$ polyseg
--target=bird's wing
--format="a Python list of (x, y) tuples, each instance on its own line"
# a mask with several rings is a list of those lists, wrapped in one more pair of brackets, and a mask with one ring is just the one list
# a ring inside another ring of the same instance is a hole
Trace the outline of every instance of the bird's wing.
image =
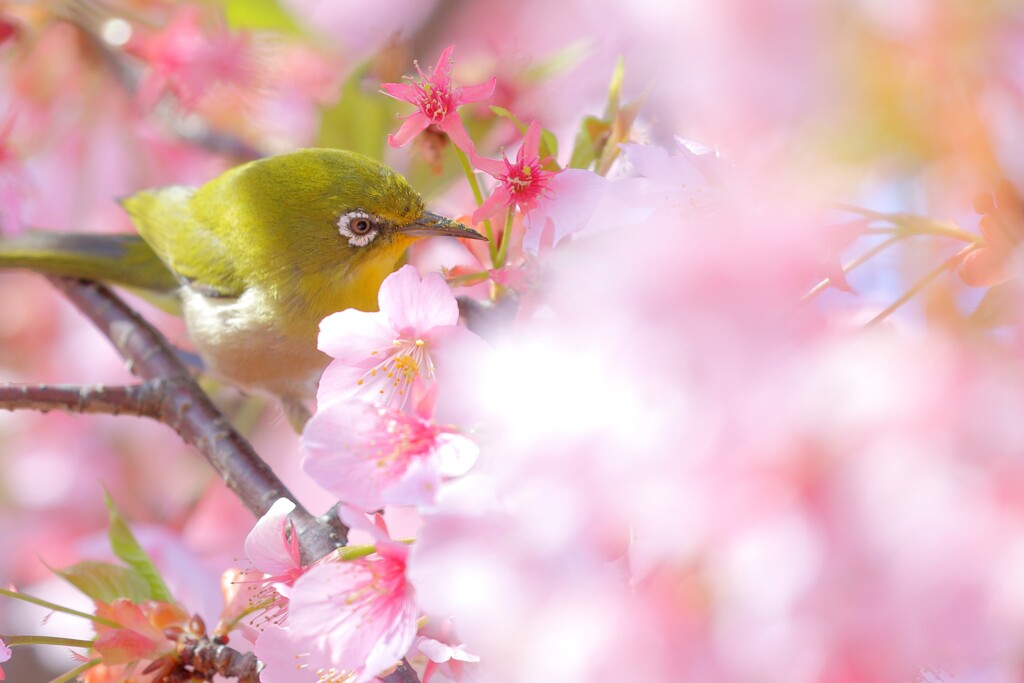
[(162, 294), (173, 292), (179, 285), (178, 280), (145, 241), (136, 235), (68, 233), (32, 231), (14, 237), (0, 239), (0, 268), (24, 268), (54, 275), (109, 282)]
[(130, 215), (140, 234), (164, 263), (177, 275), (181, 282), (205, 296), (231, 298), (240, 296), (245, 288), (245, 282), (235, 268), (236, 261), (215, 230), (194, 216), (190, 201), (196, 189), (183, 186), (171, 186), (142, 192), (122, 200), (122, 204)]

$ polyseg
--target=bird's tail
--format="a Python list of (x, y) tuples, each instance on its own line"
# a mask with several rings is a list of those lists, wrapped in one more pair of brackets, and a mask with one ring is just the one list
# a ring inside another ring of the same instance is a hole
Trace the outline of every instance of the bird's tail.
[(160, 294), (170, 294), (180, 286), (178, 280), (147, 244), (138, 235), (82, 234), (30, 231), (11, 238), (0, 238), (0, 268), (23, 268), (47, 274), (101, 281)]

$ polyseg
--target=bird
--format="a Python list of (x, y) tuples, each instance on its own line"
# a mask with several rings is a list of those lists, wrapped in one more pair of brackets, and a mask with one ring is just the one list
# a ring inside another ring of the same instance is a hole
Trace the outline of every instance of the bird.
[(0, 268), (24, 268), (48, 274), (92, 280), (124, 286), (173, 301), (183, 315), (190, 338), (207, 371), (242, 389), (276, 396), (297, 431), (311, 415), (307, 403), (315, 396), (318, 379), (330, 359), (316, 347), (320, 321), (332, 313), (348, 309), (376, 312), (378, 291), (383, 280), (398, 267), (409, 245), (422, 238), (434, 235), (486, 240), (473, 229), (426, 209), (425, 202), (402, 175), (371, 157), (341, 149), (309, 148), (259, 159), (236, 166), (198, 187), (175, 185), (146, 190), (120, 200), (139, 234), (93, 234), (32, 231), (0, 240)]

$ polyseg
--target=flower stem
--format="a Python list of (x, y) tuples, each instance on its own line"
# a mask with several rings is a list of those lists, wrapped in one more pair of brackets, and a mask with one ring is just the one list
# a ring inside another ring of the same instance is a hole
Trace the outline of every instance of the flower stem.
[[(459, 159), (468, 180), (478, 207), (483, 204), (483, 196), (482, 191), (475, 173), (467, 156), (461, 149), (453, 145), (456, 154)], [(483, 223), (486, 237), (488, 238), (490, 255), (493, 264), (496, 257), (496, 246), (494, 242), (492, 226), (489, 219), (485, 219)]]
[(26, 602), (55, 611), (64, 613), (84, 618), (88, 620), (114, 628), (120, 628), (121, 624), (105, 618), (71, 609), (42, 599), (19, 592), (0, 588), (0, 596), (6, 596)]
[(51, 680), (49, 683), (67, 683), (75, 679), (88, 670), (101, 663), (102, 660), (99, 658), (88, 661), (68, 672)]
[(93, 645), (93, 641), (78, 639), (37, 635), (29, 635), (25, 636), (0, 636), (0, 637), (8, 646), (29, 645), (55, 645), (69, 647), (90, 649)]
[(924, 217), (907, 213), (884, 213), (865, 208), (843, 203), (834, 203), (834, 208), (843, 211), (860, 215), (870, 219), (888, 222), (897, 227), (897, 231), (904, 231), (913, 234), (926, 234), (949, 237), (973, 244), (981, 243), (983, 239), (980, 235), (963, 230), (948, 224), (940, 223)]
[(930, 283), (945, 272), (956, 266), (967, 254), (979, 248), (980, 244), (970, 244), (945, 261), (918, 281), (911, 287), (897, 300), (865, 324), (865, 328), (872, 326), (882, 321), (917, 294), (927, 287)]
[(505, 265), (508, 251), (514, 218), (514, 214), (515, 210), (514, 206), (510, 206), (508, 210), (504, 230), (501, 238), (501, 242), (494, 265), (499, 269)]

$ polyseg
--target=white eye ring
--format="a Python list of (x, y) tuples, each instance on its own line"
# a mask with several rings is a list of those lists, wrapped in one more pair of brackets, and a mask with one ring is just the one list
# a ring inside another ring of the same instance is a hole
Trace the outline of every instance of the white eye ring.
[(355, 210), (341, 215), (337, 223), (340, 234), (348, 239), (349, 244), (356, 247), (363, 247), (370, 243), (377, 235), (377, 229), (372, 227), (374, 222), (370, 214), (361, 210)]

